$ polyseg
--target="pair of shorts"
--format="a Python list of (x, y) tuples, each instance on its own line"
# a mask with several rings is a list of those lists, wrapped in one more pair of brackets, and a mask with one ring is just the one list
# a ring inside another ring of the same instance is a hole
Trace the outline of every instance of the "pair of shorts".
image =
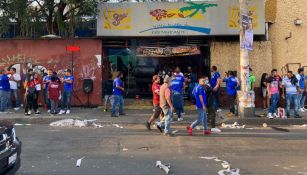
[(162, 112), (162, 108), (158, 105), (159, 106), (154, 106), (154, 114), (153, 115), (155, 119), (159, 118), (159, 116), (160, 116)]

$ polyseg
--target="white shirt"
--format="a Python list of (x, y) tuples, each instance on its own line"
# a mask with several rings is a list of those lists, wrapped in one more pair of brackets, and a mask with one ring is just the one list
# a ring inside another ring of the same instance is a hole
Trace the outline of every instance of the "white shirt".
[(8, 75), (9, 79), (12, 75), (13, 77), (13, 78), (15, 81), (10, 81), (12, 80), (9, 81), (10, 85), (10, 89), (16, 90), (17, 88), (18, 90), (18, 85), (16, 81), (17, 81), (20, 81), (21, 79), (20, 75), (15, 73), (16, 74), (10, 75), (12, 74)]

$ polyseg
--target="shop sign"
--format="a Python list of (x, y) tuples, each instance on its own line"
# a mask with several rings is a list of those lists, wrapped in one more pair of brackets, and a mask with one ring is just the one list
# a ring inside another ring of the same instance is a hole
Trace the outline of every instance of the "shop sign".
[(160, 57), (179, 56), (196, 55), (200, 54), (200, 51), (197, 46), (181, 46), (177, 47), (141, 47), (137, 48), (137, 56), (141, 56), (156, 57)]

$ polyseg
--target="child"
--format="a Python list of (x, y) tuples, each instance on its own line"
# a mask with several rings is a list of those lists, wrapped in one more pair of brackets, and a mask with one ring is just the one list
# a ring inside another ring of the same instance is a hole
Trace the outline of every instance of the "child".
[(107, 106), (109, 100), (110, 104), (112, 104), (111, 99), (113, 92), (113, 84), (112, 75), (110, 74), (108, 78), (108, 80), (106, 80), (104, 87), (104, 104), (105, 106), (104, 111), (105, 113), (108, 109), (107, 108)]
[(56, 77), (54, 76), (52, 76), (51, 79), (51, 83), (49, 84), (48, 91), (48, 98), (50, 99), (51, 103), (51, 109), (50, 113), (53, 114), (57, 114), (58, 110), (58, 104), (60, 97), (61, 92), (60, 91), (59, 82), (58, 82)]

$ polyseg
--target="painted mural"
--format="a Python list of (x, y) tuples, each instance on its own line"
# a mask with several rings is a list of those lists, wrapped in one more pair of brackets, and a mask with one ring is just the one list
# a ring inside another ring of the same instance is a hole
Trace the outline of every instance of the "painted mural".
[[(42, 75), (48, 69), (50, 69), (57, 72), (59, 77), (64, 76), (64, 69), (72, 69), (71, 58), (71, 53), (66, 51), (66, 46), (70, 44), (70, 41), (64, 40), (4, 40), (0, 42), (0, 68), (7, 68), (13, 65), (20, 65), (20, 74), (24, 76), (29, 68), (34, 68)], [(74, 63), (73, 67), (75, 79), (74, 90), (73, 105), (83, 105), (87, 104), (87, 95), (83, 91), (83, 79), (92, 79), (94, 82), (94, 91), (90, 94), (91, 104), (100, 105), (101, 101), (102, 75), (101, 62), (99, 63), (97, 56), (101, 55), (101, 44), (100, 40), (88, 39), (75, 40), (75, 44), (80, 46), (81, 50), (80, 52), (74, 54)]]

